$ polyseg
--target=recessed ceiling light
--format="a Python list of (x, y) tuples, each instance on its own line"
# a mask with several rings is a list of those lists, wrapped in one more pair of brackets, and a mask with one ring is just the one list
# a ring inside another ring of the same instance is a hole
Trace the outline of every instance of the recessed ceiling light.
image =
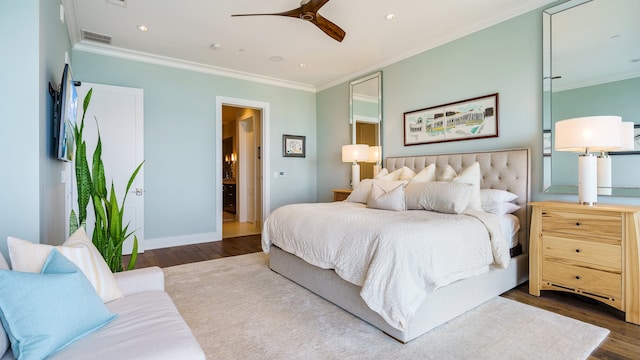
[(218, 43), (213, 43), (212, 45), (211, 43), (211, 48), (215, 50), (218, 50), (222, 48), (222, 45)]
[(395, 17), (395, 15), (390, 13), (391, 14), (387, 14), (385, 17), (386, 20), (393, 20)]
[(280, 62), (284, 61), (284, 58), (280, 56), (271, 56), (270, 59), (271, 61), (276, 62)]
[(301, 63), (300, 62), (299, 67), (307, 67), (307, 64), (305, 63)]
[(149, 31), (149, 28), (147, 26), (143, 25), (138, 25), (137, 28), (139, 30), (145, 32)]

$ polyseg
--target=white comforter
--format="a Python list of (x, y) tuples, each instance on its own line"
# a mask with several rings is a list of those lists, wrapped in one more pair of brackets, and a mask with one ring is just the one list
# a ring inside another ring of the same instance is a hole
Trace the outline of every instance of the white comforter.
[(459, 216), (419, 210), (403, 211), (392, 211), (369, 209), (362, 204), (347, 202), (285, 205), (272, 212), (265, 222), (262, 237), (262, 249), (268, 253), (271, 243), (311, 264), (326, 269), (333, 269), (344, 280), (362, 287), (360, 295), (369, 307), (380, 315), (392, 326), (400, 330), (405, 329), (427, 294), (444, 285), (488, 271), (492, 267), (503, 268), (507, 266), (510, 258), (508, 246), (493, 215), (478, 211), (467, 211)]

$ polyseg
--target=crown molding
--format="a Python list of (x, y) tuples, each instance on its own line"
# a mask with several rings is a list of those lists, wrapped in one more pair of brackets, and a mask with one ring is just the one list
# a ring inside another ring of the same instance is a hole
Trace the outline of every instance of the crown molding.
[(73, 50), (89, 53), (157, 65), (214, 75), (270, 85), (315, 93), (317, 89), (311, 85), (274, 78), (240, 71), (224, 68), (162, 56), (96, 43), (84, 40), (81, 40), (73, 46)]

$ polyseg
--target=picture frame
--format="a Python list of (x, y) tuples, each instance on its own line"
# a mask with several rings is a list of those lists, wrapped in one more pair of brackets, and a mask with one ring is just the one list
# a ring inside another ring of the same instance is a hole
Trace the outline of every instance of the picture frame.
[(404, 146), (454, 141), (468, 140), (495, 137), (499, 137), (498, 126), (499, 122), (498, 115), (498, 93), (492, 94), (407, 112), (404, 113)]
[(552, 143), (551, 130), (543, 130), (543, 143), (542, 141), (543, 147), (543, 156), (551, 156)]
[(609, 152), (609, 155), (636, 155), (640, 154), (640, 124), (634, 124), (634, 150), (630, 151), (622, 151), (618, 152), (614, 151)]
[(282, 157), (306, 157), (306, 137), (297, 135), (289, 135), (283, 134)]

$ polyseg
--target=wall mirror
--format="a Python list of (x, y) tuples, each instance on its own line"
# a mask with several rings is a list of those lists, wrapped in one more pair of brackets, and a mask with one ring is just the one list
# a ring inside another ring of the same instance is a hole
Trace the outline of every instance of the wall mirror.
[(600, 192), (600, 195), (627, 196), (640, 196), (640, 96), (640, 0), (571, 0), (543, 11), (543, 164), (545, 192), (577, 194), (578, 154), (554, 151), (554, 122), (575, 117), (602, 115), (620, 115), (623, 121), (635, 122), (636, 140), (636, 150), (623, 153), (611, 152), (612, 188), (607, 191)]
[[(366, 144), (370, 146), (382, 146), (381, 139), (382, 113), (382, 73), (378, 72), (359, 79), (355, 80), (350, 83), (350, 119), (352, 139), (352, 144)], [(360, 163), (360, 179), (374, 178), (373, 171), (375, 163)], [(380, 152), (380, 159), (382, 159), (382, 149)]]

